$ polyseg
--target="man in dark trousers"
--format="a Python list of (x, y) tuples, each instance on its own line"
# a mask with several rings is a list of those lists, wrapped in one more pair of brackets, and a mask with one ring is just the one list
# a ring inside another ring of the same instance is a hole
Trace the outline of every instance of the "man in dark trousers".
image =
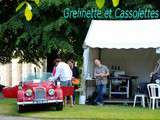
[(155, 67), (153, 73), (152, 71), (150, 75), (151, 79), (151, 83), (155, 83), (157, 81), (155, 80), (160, 80), (160, 58), (157, 62), (157, 65)]
[(107, 66), (101, 64), (101, 61), (99, 59), (95, 59), (95, 60), (94, 62), (96, 66), (94, 70), (94, 76), (96, 79), (96, 86), (98, 95), (97, 96), (95, 100), (95, 103), (99, 105), (103, 105), (103, 101), (104, 99), (103, 97), (105, 93), (104, 92), (105, 87), (106, 89), (107, 80), (107, 76), (109, 76), (109, 70)]

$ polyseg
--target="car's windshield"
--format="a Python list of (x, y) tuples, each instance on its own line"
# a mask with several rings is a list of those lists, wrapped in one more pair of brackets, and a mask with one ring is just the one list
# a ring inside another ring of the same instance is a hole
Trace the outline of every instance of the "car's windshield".
[(48, 72), (44, 72), (42, 73), (35, 73), (37, 74), (33, 73), (30, 73), (24, 76), (22, 79), (23, 82), (38, 82), (47, 81), (49, 77), (53, 76), (51, 75), (53, 74)]

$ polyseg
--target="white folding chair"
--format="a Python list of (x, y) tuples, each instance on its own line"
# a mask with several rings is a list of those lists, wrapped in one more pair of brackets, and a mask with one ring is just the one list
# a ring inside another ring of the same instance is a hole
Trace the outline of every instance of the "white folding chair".
[(149, 84), (148, 83), (147, 87), (149, 95), (150, 101), (150, 108), (151, 106), (154, 111), (155, 105), (155, 101), (156, 103), (156, 107), (158, 107), (158, 101), (160, 98), (160, 85), (153, 83)]
[(147, 95), (143, 94), (135, 94), (133, 107), (135, 107), (137, 100), (137, 98), (141, 98), (141, 104), (144, 108), (145, 106), (145, 97), (147, 101), (148, 104), (148, 100)]
[(135, 107), (135, 106), (137, 102), (137, 98), (140, 98), (141, 102), (141, 104), (144, 108), (145, 106), (145, 102), (146, 100), (148, 105), (149, 105), (147, 91), (147, 84), (143, 82), (144, 83), (140, 82), (142, 83), (139, 83), (137, 90), (135, 94), (133, 107)]

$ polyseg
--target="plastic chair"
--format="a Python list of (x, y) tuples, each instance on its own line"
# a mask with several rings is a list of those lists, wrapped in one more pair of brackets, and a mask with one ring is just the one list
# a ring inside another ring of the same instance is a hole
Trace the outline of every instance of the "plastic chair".
[(155, 80), (156, 84), (160, 85), (160, 79), (156, 79), (158, 80)]
[[(147, 87), (149, 95), (150, 101), (150, 107), (152, 107), (153, 111), (155, 108), (155, 103), (156, 101), (156, 106), (158, 109), (158, 101), (160, 98), (160, 85), (153, 83), (149, 84), (148, 83)], [(152, 105), (153, 106), (151, 106), (151, 105)]]
[(133, 106), (134, 108), (137, 100), (137, 98), (141, 98), (141, 104), (144, 108), (145, 106), (145, 99), (146, 97), (148, 103), (148, 99), (146, 95), (144, 94), (136, 94), (134, 98), (134, 102)]
[(145, 106), (145, 98), (147, 100), (147, 104), (148, 104), (148, 100), (147, 89), (147, 83), (146, 83), (142, 82), (144, 83), (139, 83), (136, 93), (134, 98), (134, 102), (133, 106), (134, 108), (137, 102), (137, 98), (140, 98), (141, 100), (141, 104), (144, 108)]

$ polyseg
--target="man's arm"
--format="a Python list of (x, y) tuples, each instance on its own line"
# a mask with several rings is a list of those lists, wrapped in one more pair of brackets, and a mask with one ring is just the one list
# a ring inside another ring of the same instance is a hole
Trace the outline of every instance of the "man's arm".
[(96, 72), (94, 75), (95, 77), (99, 77), (102, 76), (102, 73), (97, 74)]
[(59, 67), (56, 67), (56, 71), (55, 75), (50, 78), (48, 78), (52, 81), (54, 81), (58, 79), (59, 76), (60, 78), (61, 71)]
[(101, 73), (98, 74), (96, 71), (96, 67), (94, 70), (94, 77), (100, 77), (101, 75)]
[(105, 67), (106, 74), (105, 72), (102, 76), (104, 77), (108, 77), (110, 74), (109, 70), (107, 66), (103, 66)]
[(107, 77), (111, 74), (108, 72), (104, 74), (103, 73), (103, 77)]

